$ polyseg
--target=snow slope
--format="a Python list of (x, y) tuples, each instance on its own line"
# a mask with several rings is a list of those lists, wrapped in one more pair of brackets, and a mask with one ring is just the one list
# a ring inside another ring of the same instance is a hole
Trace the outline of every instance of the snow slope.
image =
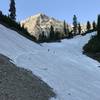
[(57, 94), (57, 98), (53, 98), (52, 100), (100, 100), (100, 69), (97, 67), (100, 66), (100, 65), (97, 61), (93, 60), (82, 54), (82, 48), (85, 43), (87, 43), (90, 38), (91, 35), (96, 33), (89, 34), (83, 37), (81, 36), (77, 36), (73, 39), (68, 40), (64, 40), (60, 43), (48, 43), (50, 44), (45, 43), (41, 44), (41, 46), (23, 37), (17, 33), (1, 25), (0, 26), (0, 53), (1, 53), (11, 58), (14, 62), (16, 64), (25, 68), (32, 70), (36, 75), (40, 77), (52, 87)]

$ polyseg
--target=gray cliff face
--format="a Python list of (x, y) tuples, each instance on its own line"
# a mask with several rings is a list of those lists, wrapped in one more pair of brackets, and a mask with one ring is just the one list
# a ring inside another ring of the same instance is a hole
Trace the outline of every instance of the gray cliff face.
[(21, 22), (21, 26), (22, 26), (27, 29), (30, 34), (34, 36), (38, 39), (39, 35), (40, 34), (44, 33), (47, 37), (49, 35), (51, 24), (53, 26), (55, 31), (63, 33), (64, 25), (63, 26), (63, 21), (60, 21), (53, 18), (51, 18), (45, 15), (45, 14), (40, 13), (34, 16), (32, 16)]

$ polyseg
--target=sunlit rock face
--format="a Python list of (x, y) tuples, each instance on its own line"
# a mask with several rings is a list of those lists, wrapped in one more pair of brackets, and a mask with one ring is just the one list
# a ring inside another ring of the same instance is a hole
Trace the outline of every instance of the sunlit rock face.
[[(63, 21), (60, 21), (54, 18), (50, 17), (47, 16), (47, 15), (40, 13), (34, 16), (32, 16), (28, 18), (23, 21), (21, 21), (21, 26), (27, 29), (30, 34), (34, 36), (38, 39), (40, 33), (41, 35), (43, 33), (47, 36), (49, 36), (51, 24), (54, 28), (54, 30), (63, 34), (64, 32), (63, 33), (64, 29), (64, 26)], [(67, 28), (67, 25), (66, 26)]]

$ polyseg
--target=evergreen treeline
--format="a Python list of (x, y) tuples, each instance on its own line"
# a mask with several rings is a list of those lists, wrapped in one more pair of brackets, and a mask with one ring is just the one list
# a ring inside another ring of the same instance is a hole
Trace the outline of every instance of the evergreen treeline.
[(0, 24), (2, 24), (7, 27), (16, 31), (20, 34), (24, 36), (29, 39), (34, 40), (32, 41), (36, 41), (36, 38), (35, 37), (30, 35), (26, 29), (20, 26), (20, 23), (17, 22), (11, 19), (10, 17), (3, 14), (2, 13), (0, 10)]
[(46, 36), (44, 31), (40, 33), (42, 34), (39, 35), (39, 38), (37, 39), (33, 36), (30, 35), (25, 28), (20, 26), (20, 23), (16, 22), (16, 5), (15, 0), (10, 0), (9, 11), (9, 12), (8, 16), (2, 14), (1, 10), (0, 13), (0, 23), (6, 25), (6, 26), (15, 30), (22, 35), (23, 35), (28, 38), (37, 42), (49, 42), (56, 41), (60, 41), (61, 39), (68, 38), (68, 39), (73, 38), (73, 36), (81, 34), (82, 35), (86, 35), (84, 34), (89, 33), (97, 30), (96, 22), (95, 21), (91, 24), (88, 20), (87, 23), (86, 28), (88, 28), (84, 31), (82, 31), (82, 25), (81, 25), (79, 21), (78, 23), (77, 17), (75, 14), (73, 17), (73, 25), (72, 29), (70, 29), (68, 24), (67, 24), (65, 20), (64, 19), (63, 26), (63, 32), (56, 31), (54, 26), (52, 24), (50, 27), (49, 31), (50, 31), (48, 36)]
[[(93, 28), (94, 30), (97, 30), (97, 35), (91, 37), (91, 39), (89, 41), (83, 48), (84, 49), (84, 53), (90, 56), (93, 56), (94, 59), (96, 59), (100, 61), (100, 15), (98, 15), (98, 19), (97, 19), (97, 25), (96, 24), (95, 22), (93, 22)], [(96, 26), (97, 26), (97, 27)]]
[(98, 15), (97, 26), (96, 28), (96, 24), (97, 23), (93, 22), (93, 29), (96, 30), (97, 30), (97, 35), (91, 37), (90, 41), (85, 45), (83, 49), (84, 49), (84, 52), (89, 52), (93, 53), (100, 52), (100, 42), (99, 44), (100, 40), (100, 15)]
[(46, 37), (45, 32), (41, 32), (43, 33), (39, 35), (39, 37), (38, 41), (41, 42), (47, 42), (60, 41), (60, 40), (65, 38), (69, 39), (72, 38), (77, 35), (87, 35), (85, 34), (90, 33), (97, 30), (97, 26), (95, 21), (93, 21), (92, 25), (89, 20), (88, 22), (87, 20), (86, 28), (83, 32), (82, 28), (83, 28), (81, 24), (80, 25), (80, 21), (79, 23), (75, 14), (73, 17), (73, 25), (72, 29), (69, 29), (69, 25), (67, 24), (65, 20), (64, 19), (63, 26), (63, 32), (62, 33), (60, 32), (55, 31), (54, 27), (55, 26), (51, 25), (49, 30), (50, 30), (49, 36), (47, 36)]
[(19, 22), (16, 22), (16, 11), (15, 0), (10, 0), (9, 11), (9, 15), (8, 16), (3, 14), (1, 10), (0, 13), (0, 24), (4, 24), (3, 25), (16, 31), (20, 34), (31, 40), (36, 41), (36, 38), (35, 37), (30, 35), (27, 30), (28, 29), (26, 29), (23, 27), (21, 27)]

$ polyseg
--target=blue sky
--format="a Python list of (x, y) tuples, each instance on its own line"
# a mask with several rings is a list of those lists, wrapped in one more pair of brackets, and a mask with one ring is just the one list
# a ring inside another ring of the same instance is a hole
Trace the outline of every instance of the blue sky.
[[(96, 20), (97, 16), (100, 12), (100, 0), (16, 0), (17, 16), (17, 20), (19, 21), (24, 19), (28, 17), (29, 16), (34, 15), (40, 12), (47, 14), (49, 16), (54, 17), (60, 20), (66, 20), (66, 22), (71, 23), (72, 23), (72, 19), (74, 14), (78, 17), (78, 21), (83, 22), (83, 23), (87, 21), (88, 20), (92, 21), (95, 20)], [(8, 14), (9, 5), (9, 1), (11, 0), (1, 0), (0, 3), (0, 10), (4, 11), (3, 12), (3, 13)]]

